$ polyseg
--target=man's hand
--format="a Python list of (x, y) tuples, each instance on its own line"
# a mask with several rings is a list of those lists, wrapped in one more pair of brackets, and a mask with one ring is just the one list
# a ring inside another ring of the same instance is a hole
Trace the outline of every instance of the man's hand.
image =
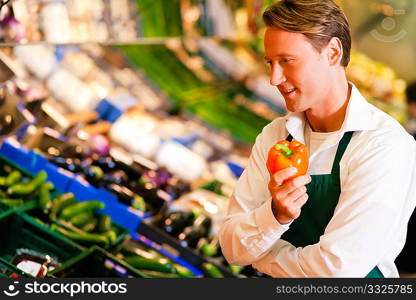
[(307, 175), (300, 176), (286, 182), (283, 181), (295, 174), (297, 170), (296, 168), (290, 167), (277, 172), (272, 176), (268, 186), (270, 192), (272, 196), (272, 210), (275, 217), (280, 224), (285, 224), (289, 223), (295, 219), (298, 218), (301, 212), (301, 208), (306, 202), (308, 198), (306, 186), (311, 180), (311, 176)]

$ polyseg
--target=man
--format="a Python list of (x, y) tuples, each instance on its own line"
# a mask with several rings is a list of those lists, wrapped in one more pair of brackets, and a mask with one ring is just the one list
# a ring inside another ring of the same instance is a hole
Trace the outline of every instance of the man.
[[(345, 69), (349, 62), (351, 43), (348, 21), (339, 7), (332, 0), (282, 0), (267, 9), (263, 16), (267, 28), (264, 36), (265, 57), (271, 68), (270, 83), (277, 87), (284, 97), (289, 114), (270, 123), (257, 138), (247, 167), (239, 180), (230, 203), (228, 215), (220, 231), (220, 240), (223, 253), (229, 263), (239, 265), (250, 265), (262, 272), (274, 277), (395, 277), (399, 275), (394, 261), (404, 245), (408, 220), (416, 204), (415, 172), (416, 150), (415, 141), (395, 120), (367, 102), (353, 85), (346, 80)], [(279, 140), (293, 138), (306, 144), (309, 150), (309, 174), (284, 182), (295, 170), (288, 168), (269, 176), (266, 165), (268, 150)]]

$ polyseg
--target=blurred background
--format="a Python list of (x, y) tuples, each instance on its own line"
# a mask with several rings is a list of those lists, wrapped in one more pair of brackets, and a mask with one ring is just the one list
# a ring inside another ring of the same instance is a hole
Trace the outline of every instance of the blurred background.
[[(41, 242), (35, 245), (18, 245), (14, 233), (8, 233), (6, 249), (0, 248), (0, 265), (4, 264), (2, 274), (63, 277), (118, 276), (160, 277), (186, 275), (199, 277), (266, 276), (248, 267), (229, 266), (221, 255), (217, 234), (232, 191), (247, 162), (255, 138), (270, 121), (287, 113), (281, 95), (269, 83), (268, 68), (264, 61), (262, 13), (274, 0), (2, 0), (0, 14), (0, 166), (1, 222), (8, 226), (31, 224), (46, 235), (65, 240), (80, 258), (68, 265), (66, 257)], [(352, 60), (347, 69), (348, 77), (369, 101), (398, 120), (411, 134), (416, 135), (416, 93), (412, 84), (415, 80), (416, 0), (337, 0), (350, 21), (353, 40)], [(89, 203), (77, 211), (85, 213), (85, 219), (69, 222), (71, 213), (63, 213), (63, 220), (59, 217), (61, 195), (82, 202), (97, 200), (102, 204)], [(412, 276), (416, 269), (414, 240), (410, 239), (398, 262), (402, 276)], [(19, 263), (29, 255), (45, 272), (30, 270)], [(154, 269), (143, 263), (143, 258), (164, 260)], [(85, 261), (89, 256), (98, 266), (86, 268)], [(105, 232), (103, 224), (114, 224), (114, 233)], [(412, 221), (408, 235), (413, 237), (416, 224)], [(33, 189), (20, 190), (19, 184), (30, 185)], [(128, 269), (123, 276), (114, 265)], [(42, 260), (46, 254), (56, 259), (52, 261)], [(88, 273), (91, 268), (104, 271), (94, 274)]]

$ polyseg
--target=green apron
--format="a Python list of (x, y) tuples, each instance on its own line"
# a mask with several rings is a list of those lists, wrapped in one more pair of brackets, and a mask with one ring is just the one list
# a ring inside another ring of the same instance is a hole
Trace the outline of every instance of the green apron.
[[(315, 244), (319, 242), (320, 238), (324, 233), (325, 229), (333, 215), (335, 209), (337, 205), (341, 191), (340, 180), (340, 168), (339, 163), (351, 139), (353, 132), (346, 132), (340, 142), (333, 164), (331, 174), (319, 175), (311, 175), (312, 181), (307, 186), (308, 200), (302, 208), (300, 216), (292, 222), (289, 229), (283, 234), (281, 238), (289, 242), (296, 247), (303, 247)], [(365, 278), (383, 278), (384, 276), (376, 265)], [(289, 135), (287, 140), (291, 141), (293, 136)]]

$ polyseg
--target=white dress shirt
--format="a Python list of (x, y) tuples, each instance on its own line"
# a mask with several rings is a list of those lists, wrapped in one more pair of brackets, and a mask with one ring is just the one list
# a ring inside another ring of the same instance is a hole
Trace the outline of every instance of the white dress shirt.
[(345, 132), (354, 131), (352, 138), (340, 162), (340, 172), (341, 194), (333, 216), (318, 243), (297, 248), (280, 237), (291, 225), (281, 225), (274, 217), (271, 206), (271, 196), (267, 187), (270, 179), (266, 164), (268, 150), (278, 141), (287, 137), (289, 133), (298, 141), (305, 143), (304, 129), (305, 125), (305, 113), (291, 113), (268, 124), (257, 138), (246, 169), (241, 176), (229, 204), (228, 214), (220, 232), (220, 241), (223, 254), (230, 264), (241, 265), (251, 265), (260, 271), (274, 277), (364, 277), (377, 265), (385, 277), (399, 277), (394, 261), (404, 246), (408, 221), (416, 204), (416, 142), (396, 120), (367, 102), (353, 85), (344, 121), (341, 129), (328, 137), (309, 158), (308, 175), (330, 174), (338, 144)]

